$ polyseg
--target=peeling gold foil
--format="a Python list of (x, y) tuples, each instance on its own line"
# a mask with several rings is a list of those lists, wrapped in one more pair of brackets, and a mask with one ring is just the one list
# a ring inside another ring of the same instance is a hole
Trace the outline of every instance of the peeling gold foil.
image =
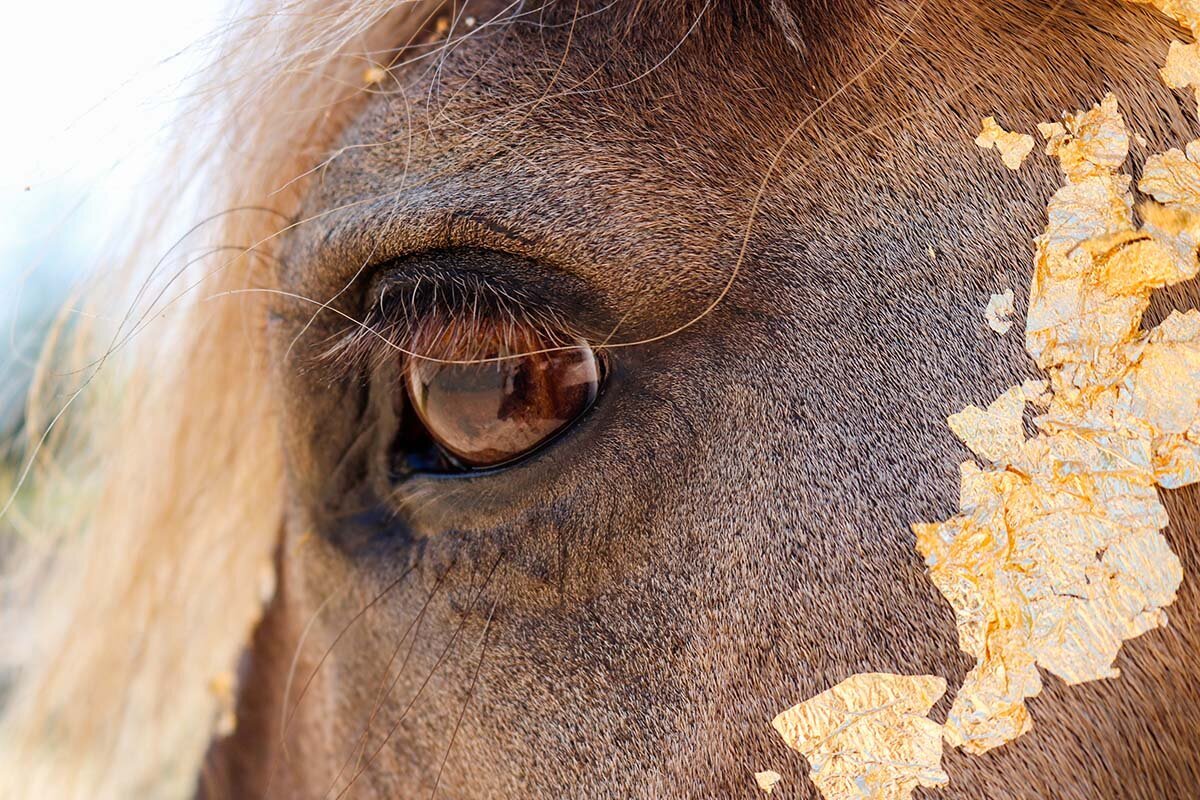
[(1039, 124), (1038, 129), (1047, 140), (1046, 154), (1058, 158), (1061, 168), (1070, 183), (1079, 183), (1091, 177), (1109, 177), (1122, 166), (1128, 153), (1129, 137), (1119, 110), (1117, 98), (1111, 92), (1099, 104), (1088, 110), (1066, 115), (1061, 122)]
[(1015, 311), (1013, 290), (1009, 289), (999, 294), (992, 294), (985, 309), (985, 321), (992, 330), (1001, 335), (1006, 335), (1011, 328), (1014, 322), (1009, 318)]
[(1191, 89), (1197, 100), (1198, 115), (1200, 115), (1200, 45), (1195, 43), (1187, 44), (1174, 40), (1170, 46), (1166, 63), (1159, 73), (1165, 84), (1175, 89)]
[(810, 764), (810, 776), (825, 800), (906, 800), (917, 786), (936, 787), (947, 784), (949, 778), (941, 768), (942, 727), (927, 718), (928, 711), (946, 691), (945, 679), (933, 676), (906, 676), (877, 673), (853, 675), (832, 688), (779, 714), (771, 723), (789, 746), (803, 754)]
[(1024, 390), (1019, 386), (1015, 386), (999, 397), (985, 411), (972, 405), (949, 417), (948, 422), (951, 429), (973, 452), (993, 463), (1007, 462), (1017, 455), (1024, 442), (1022, 417), (1026, 402)]
[(758, 788), (768, 795), (771, 795), (776, 785), (782, 780), (782, 776), (777, 772), (769, 770), (759, 772), (755, 772), (754, 777)]
[[(1161, 532), (1169, 522), (1157, 490), (1200, 483), (1200, 311), (1176, 312), (1150, 331), (1140, 327), (1152, 290), (1193, 278), (1200, 268), (1200, 140), (1146, 159), (1138, 189), (1153, 199), (1140, 207), (1142, 226), (1134, 224), (1132, 178), (1121, 172), (1131, 140), (1113, 94), (1095, 107), (1037, 127), (1067, 180), (1049, 202), (1046, 231), (1038, 238), (1026, 330), (1026, 349), (1048, 377), (1009, 388), (984, 409), (973, 405), (947, 418), (952, 430), (979, 460), (960, 464), (960, 513), (946, 521), (912, 526), (930, 575), (954, 611), (960, 647), (976, 659), (942, 727), (924, 717), (946, 689), (942, 678), (860, 674), (776, 717), (773, 724), (788, 743), (809, 758), (813, 779), (825, 798), (907, 798), (916, 787), (945, 785), (936, 735), (976, 755), (1012, 741), (1033, 725), (1025, 701), (1041, 692), (1040, 666), (1071, 684), (1118, 676), (1113, 661), (1125, 641), (1167, 623), (1166, 611), (1182, 582), (1182, 566)], [(1195, 91), (1200, 115), (1200, 45), (1173, 42), (1160, 76), (1168, 86)], [(1127, 0), (1160, 9), (1200, 39), (1200, 0)], [(976, 144), (995, 148), (1014, 170), (1024, 159), (1011, 135), (988, 117)], [(1028, 408), (1042, 412), (1032, 420), (1037, 433), (1025, 438)], [(988, 302), (987, 323), (1003, 316)]]
[[(1138, 188), (1168, 207), (1180, 211), (1193, 213), (1200, 212), (1200, 146), (1200, 142), (1194, 141), (1187, 145), (1185, 152), (1174, 148), (1162, 154), (1154, 155), (1147, 159)], [(1187, 222), (1186, 216), (1180, 222)]]
[[(1178, 41), (1171, 41), (1166, 62), (1159, 72), (1160, 77), (1167, 86), (1178, 89), (1192, 89), (1197, 101), (1197, 113), (1200, 117), (1200, 44), (1194, 43), (1188, 44)], [(1156, 8), (1190, 31), (1194, 38), (1200, 38), (1200, 3), (1195, 0), (1127, 0), (1132, 3), (1150, 5)]]
[(1171, 17), (1182, 26), (1186, 28), (1196, 36), (1200, 38), (1200, 0), (1126, 0), (1133, 4), (1149, 5), (1156, 8), (1166, 15)]
[[(1024, 701), (1041, 691), (1040, 666), (1071, 684), (1117, 676), (1112, 664), (1123, 642), (1166, 623), (1166, 612), (1182, 579), (1181, 565), (1160, 531), (1169, 521), (1155, 489), (1200, 481), (1200, 313), (1174, 314), (1151, 332), (1139, 328), (1153, 290), (1196, 275), (1196, 212), (1200, 207), (1200, 170), (1196, 147), (1151, 158), (1139, 187), (1160, 202), (1146, 208), (1144, 227), (1134, 226), (1130, 176), (1120, 173), (1130, 142), (1114, 95), (1089, 110), (1040, 126), (1049, 154), (1058, 157), (1067, 182), (1049, 201), (1047, 230), (1038, 239), (1025, 345), (1049, 380), (1011, 387), (984, 410), (971, 405), (948, 419), (951, 429), (985, 465), (970, 461), (961, 464), (960, 514), (945, 522), (913, 526), (931, 578), (954, 609), (961, 648), (976, 659), (948, 714), (945, 739), (969, 752), (981, 753), (1018, 737), (1032, 726)], [(1026, 440), (1023, 419), (1028, 401), (1046, 410), (1034, 420), (1038, 434)]]
[(1007, 131), (998, 124), (993, 116), (983, 118), (981, 132), (975, 140), (976, 145), (984, 149), (994, 148), (1000, 154), (1002, 162), (1007, 168), (1014, 171), (1020, 168), (1034, 147), (1034, 139), (1029, 135)]

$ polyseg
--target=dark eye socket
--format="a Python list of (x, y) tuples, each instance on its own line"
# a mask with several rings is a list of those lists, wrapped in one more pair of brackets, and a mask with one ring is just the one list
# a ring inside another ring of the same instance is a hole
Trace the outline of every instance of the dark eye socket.
[[(602, 358), (584, 341), (578, 340), (566, 346), (532, 330), (520, 327), (473, 324), (453, 335), (456, 346), (414, 347), (419, 352), (435, 355), (435, 359), (407, 357), (404, 382), (410, 404), (432, 440), (455, 464), (478, 469), (500, 465), (525, 455), (557, 435), (588, 410), (598, 396), (603, 377)], [(468, 364), (444, 363), (436, 359), (481, 361)]]

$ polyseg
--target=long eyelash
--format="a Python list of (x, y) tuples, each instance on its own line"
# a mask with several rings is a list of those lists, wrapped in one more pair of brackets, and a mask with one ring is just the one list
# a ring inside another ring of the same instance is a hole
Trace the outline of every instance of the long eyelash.
[(484, 282), (472, 276), (455, 275), (429, 279), (417, 276), (407, 286), (382, 289), (379, 302), (373, 304), (364, 319), (332, 335), (314, 358), (319, 363), (335, 366), (337, 376), (368, 375), (395, 360), (400, 352), (415, 352), (435, 358), (462, 360), (485, 359), (495, 354), (520, 353), (530, 350), (531, 335), (546, 347), (567, 346), (586, 337), (552, 308), (514, 291)]

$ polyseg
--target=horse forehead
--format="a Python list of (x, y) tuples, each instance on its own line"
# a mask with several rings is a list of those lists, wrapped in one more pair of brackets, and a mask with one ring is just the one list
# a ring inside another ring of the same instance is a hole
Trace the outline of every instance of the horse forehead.
[[(743, 196), (765, 164), (764, 151), (797, 110), (779, 77), (796, 68), (778, 63), (780, 50), (748, 42), (737, 49), (722, 47), (714, 58), (705, 58), (704, 33), (694, 32), (685, 44), (664, 36), (650, 50), (664, 50), (661, 61), (646, 65), (646, 59), (608, 42), (608, 29), (576, 33), (573, 42), (547, 43), (528, 34), (514, 34), (498, 45), (484, 40), (458, 45), (441, 58), (437, 70), (413, 69), (404, 78), (404, 88), (372, 105), (351, 137), (356, 142), (389, 142), (394, 146), (363, 150), (361, 162), (383, 167), (401, 155), (409, 158), (408, 169), (434, 168), (443, 174), (489, 166), (528, 177), (538, 192), (564, 191), (601, 179), (617, 194), (635, 185), (642, 191), (658, 191), (666, 209), (685, 194), (692, 204), (701, 193), (714, 203)], [(587, 46), (588, 38), (605, 45)]]
[[(576, 32), (572, 43), (543, 43), (536, 35), (519, 31), (499, 44), (491, 40), (463, 43), (445, 53), (436, 70), (415, 64), (368, 104), (308, 198), (314, 214), (349, 205), (359, 217), (444, 215), (512, 231), (513, 238), (530, 241), (549, 264), (580, 260), (584, 277), (610, 295), (623, 312), (642, 297), (663, 296), (656, 313), (676, 307), (690, 314), (719, 291), (738, 257), (754, 195), (798, 111), (799, 102), (780, 85), (787, 70), (771, 68), (771, 58), (792, 59), (786, 48), (744, 45), (745, 52), (722, 51), (720, 70), (707, 58), (698, 32), (694, 44), (675, 48), (672, 36), (661, 38), (662, 58), (652, 63), (602, 41), (603, 32)], [(796, 222), (804, 211), (767, 199), (761, 211)], [(782, 262), (754, 262), (757, 245), (749, 251), (746, 272), (774, 271)], [(784, 228), (754, 226), (755, 236), (795, 235), (794, 223)], [(583, 82), (603, 65), (606, 77)], [(738, 289), (752, 290), (755, 285), (739, 282)], [(358, 206), (358, 198), (381, 198)], [(634, 311), (626, 327), (640, 322)]]
[[(500, 35), (459, 42), (438, 56), (434, 65), (417, 64), (399, 73), (399, 86), (380, 93), (360, 118), (321, 189), (331, 207), (354, 195), (358, 181), (383, 195), (400, 180), (415, 186), (414, 205), (465, 209), (511, 227), (520, 236), (590, 250), (590, 278), (625, 303), (640, 295), (668, 293), (657, 309), (670, 308), (682, 295), (712, 297), (737, 262), (741, 269), (730, 302), (769, 300), (788, 353), (832, 357), (862, 385), (869, 362), (846, 363), (829, 336), (798, 338), (794, 333), (842, 327), (841, 344), (903, 340), (905, 358), (922, 352), (921, 341), (892, 335), (898, 327), (930, 335), (929, 325), (912, 326), (910, 317), (922, 309), (943, 328), (942, 360), (963, 364), (978, 357), (972, 321), (993, 289), (983, 278), (997, 266), (1025, 269), (1026, 231), (999, 225), (1015, 212), (1039, 213), (1034, 192), (990, 199), (976, 188), (985, 177), (959, 109), (928, 111), (894, 137), (890, 120), (901, 113), (902, 90), (943, 73), (881, 61), (878, 70), (899, 70), (908, 76), (896, 90), (874, 84), (859, 98), (859, 87), (811, 89), (810, 84), (847, 71), (811, 38), (803, 55), (786, 38), (765, 29), (741, 38), (711, 27), (639, 24), (638, 50), (623, 40), (612, 20), (596, 14), (565, 35), (514, 25)], [(795, 363), (785, 380), (792, 385), (812, 381), (813, 363)], [(950, 269), (967, 292), (935, 291)], [(883, 52), (887, 44), (869, 38), (846, 46)]]
[[(912, 434), (896, 415), (879, 418), (879, 401), (915, 396), (950, 407), (953, 383), (1000, 384), (1017, 376), (1018, 356), (991, 360), (1005, 368), (979, 369), (978, 317), (990, 289), (977, 270), (959, 277), (961, 292), (936, 291), (934, 275), (961, 266), (927, 254), (963, 251), (963, 240), (978, 234), (943, 210), (950, 165), (978, 168), (969, 139), (939, 150), (926, 142), (946, 138), (927, 118), (907, 143), (891, 143), (886, 164), (871, 155), (882, 130), (849, 147), (831, 147), (809, 122), (818, 101), (797, 87), (838, 68), (811, 54), (802, 60), (791, 44), (773, 35), (733, 38), (706, 29), (661, 31), (641, 54), (613, 45), (612, 25), (592, 24), (558, 40), (516, 26), (501, 41), (483, 38), (447, 49), (433, 69), (415, 66), (368, 107), (327, 179), (328, 205), (336, 205), (357, 180), (384, 194), (400, 173), (418, 189), (414, 202), (465, 208), (497, 219), (530, 238), (587, 247), (596, 257), (587, 276), (624, 305), (652, 298), (648, 333), (665, 329), (653, 316), (676, 307), (693, 314), (719, 292), (735, 263), (741, 270), (721, 313), (736, 308), (739, 343), (757, 342), (755, 359), (729, 359), (709, 382), (749, 385), (760, 400), (771, 393), (782, 403), (813, 399), (804, 446), (831, 464), (846, 431), (871, 431), (890, 447), (913, 449)], [(775, 416), (757, 421), (755, 431), (799, 453), (799, 444)], [(886, 118), (892, 97), (873, 91), (879, 107), (851, 109), (861, 118), (850, 134)], [(1027, 240), (1015, 235), (991, 240), (997, 252), (1022, 254)], [(692, 346), (713, 349), (728, 326), (705, 329)], [(988, 226), (976, 207), (960, 202), (976, 228)], [(682, 399), (689, 407), (706, 402), (698, 396)], [(919, 382), (897, 381), (900, 374), (920, 377)]]
[[(880, 181), (922, 196), (937, 196), (936, 169), (949, 163), (922, 146), (947, 134), (949, 111), (927, 114), (897, 142), (890, 121), (910, 110), (912, 84), (944, 81), (942, 69), (917, 69), (884, 58), (872, 72), (904, 74), (896, 89), (879, 80), (860, 92), (843, 51), (884, 56), (891, 36), (859, 27), (846, 31), (843, 46), (822, 43), (820, 30), (809, 31), (803, 51), (782, 32), (765, 25), (741, 33), (705, 24), (702, 13), (648, 3), (628, 30), (608, 13), (591, 13), (584, 3), (579, 24), (546, 30), (514, 23), (497, 33), (450, 43), (441, 53), (398, 70), (399, 86), (382, 89), (349, 132), (330, 177), (331, 200), (353, 193), (355, 181), (374, 185), (402, 172), (409, 183), (457, 185), (461, 197), (478, 206), (499, 188), (522, 189), (511, 210), (536, 224), (538, 215), (563, 223), (565, 214), (623, 215), (624, 227), (604, 223), (612, 236), (668, 224), (679, 238), (732, 234), (752, 210), (783, 225), (756, 225), (758, 236), (812, 229), (813, 207), (796, 201), (808, 195), (837, 223), (855, 224), (870, 213), (862, 207), (880, 199)], [(844, 3), (832, 3), (809, 17), (833, 16)], [(676, 258), (674, 270), (698, 266)]]

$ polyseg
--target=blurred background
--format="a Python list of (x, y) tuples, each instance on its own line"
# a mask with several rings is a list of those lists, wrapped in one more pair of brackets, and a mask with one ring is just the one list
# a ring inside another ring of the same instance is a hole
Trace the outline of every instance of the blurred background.
[(227, 16), (224, 0), (115, 0), (106, 4), (87, 0), (61, 0), (51, 3), (14, 3), (6, 7), (0, 33), (0, 94), (5, 112), (0, 133), (0, 508), (7, 502), (28, 447), (23, 428), (23, 405), (40, 349), (57, 314), (62, 313), (68, 325), (90, 278), (103, 278), (105, 260), (130, 226), (134, 198), (155, 180), (151, 170), (166, 139), (166, 128), (183, 98), (191, 78), (208, 57), (212, 36)]

